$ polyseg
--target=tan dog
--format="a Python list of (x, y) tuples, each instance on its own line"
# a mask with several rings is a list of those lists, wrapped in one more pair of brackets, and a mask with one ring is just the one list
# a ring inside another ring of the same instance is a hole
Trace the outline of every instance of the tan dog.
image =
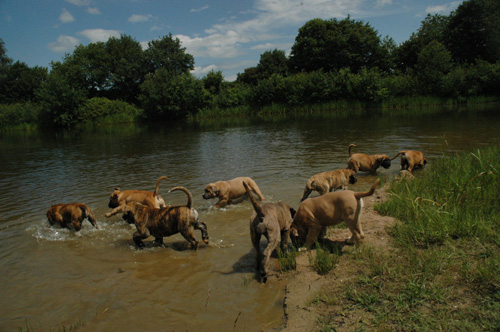
[(204, 194), (201, 196), (205, 199), (219, 198), (219, 201), (214, 205), (218, 208), (221, 208), (229, 204), (237, 203), (238, 202), (246, 197), (246, 191), (243, 185), (243, 181), (247, 184), (251, 191), (253, 191), (258, 196), (261, 201), (265, 199), (261, 192), (254, 180), (248, 177), (239, 177), (234, 179), (226, 181), (217, 181), (217, 182), (208, 184), (205, 189)]
[(349, 157), (348, 162), (347, 168), (353, 170), (357, 173), (358, 171), (369, 172), (373, 174), (376, 174), (377, 169), (381, 166), (387, 169), (391, 166), (391, 159), (387, 155), (383, 154), (368, 155), (361, 153), (357, 153), (351, 154), (351, 148), (357, 146), (354, 144), (350, 144), (348, 148)]
[[(279, 243), (283, 252), (285, 251), (288, 244), (288, 240), (290, 231), (290, 227), (295, 210), (283, 202), (269, 202), (259, 205), (251, 193), (249, 188), (245, 182), (243, 182), (247, 194), (254, 208), (254, 211), (250, 219), (250, 231), (252, 244), (256, 251), (256, 255), (257, 263), (256, 267), (260, 274), (261, 280), (265, 283), (267, 279), (268, 271), (268, 265), (271, 254)], [(267, 246), (262, 254), (259, 242), (263, 234), (267, 240)]]
[(164, 179), (169, 179), (165, 176), (161, 176), (157, 181), (156, 186), (154, 192), (145, 191), (139, 190), (126, 190), (122, 191), (117, 187), (110, 196), (108, 207), (114, 209), (110, 212), (104, 215), (108, 218), (119, 213), (123, 212), (127, 203), (132, 202), (136, 202), (147, 206), (156, 208), (167, 207), (162, 197), (158, 195), (160, 181)]
[(336, 170), (319, 173), (312, 176), (308, 181), (304, 190), (304, 193), (301, 202), (308, 198), (312, 191), (314, 190), (318, 191), (320, 195), (322, 195), (328, 192), (331, 192), (337, 189), (341, 189), (345, 190), (348, 183), (353, 184), (357, 183), (357, 175), (355, 171), (350, 169), (339, 169), (341, 170)]
[(308, 199), (301, 203), (294, 217), (291, 229), (291, 236), (294, 241), (299, 244), (304, 244), (304, 247), (310, 248), (313, 243), (318, 240), (318, 236), (325, 231), (328, 226), (335, 225), (343, 221), (346, 223), (353, 236), (346, 241), (360, 243), (364, 237), (364, 234), (359, 219), (363, 206), (362, 198), (372, 195), (380, 180), (378, 179), (368, 192), (354, 192), (349, 190), (333, 192), (320, 196)]
[(64, 228), (69, 228), (78, 231), (81, 229), (81, 225), (84, 219), (88, 219), (88, 220), (94, 227), (98, 228), (96, 220), (92, 211), (87, 205), (80, 203), (74, 203), (66, 204), (60, 203), (62, 204), (52, 205), (51, 208), (47, 211), (46, 215), (50, 224), (52, 225), (56, 224)]
[(423, 168), (427, 163), (426, 159), (421, 151), (403, 150), (394, 156), (391, 160), (395, 159), (397, 156), (401, 155), (401, 170), (407, 170), (411, 173), (414, 169)]
[(195, 251), (198, 247), (198, 242), (194, 236), (193, 229), (200, 229), (204, 243), (208, 244), (208, 236), (206, 224), (198, 220), (198, 212), (192, 206), (192, 196), (188, 189), (181, 187), (173, 187), (170, 192), (179, 190), (184, 191), (188, 197), (188, 203), (184, 206), (169, 206), (162, 208), (154, 208), (148, 207), (136, 202), (130, 202), (126, 205), (123, 216), (124, 220), (131, 224), (135, 224), (137, 230), (133, 235), (133, 242), (140, 248), (144, 247), (144, 243), (142, 240), (151, 236), (155, 236), (155, 243), (159, 244), (163, 244), (163, 237), (167, 237), (176, 234), (180, 232), (183, 236), (192, 246)]

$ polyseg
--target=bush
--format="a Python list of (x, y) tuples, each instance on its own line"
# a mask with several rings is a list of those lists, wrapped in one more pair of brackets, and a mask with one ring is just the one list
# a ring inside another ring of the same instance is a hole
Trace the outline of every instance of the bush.
[(108, 117), (118, 118), (123, 121), (131, 122), (142, 112), (136, 107), (126, 102), (118, 100), (113, 101), (106, 98), (97, 97), (88, 100), (78, 109), (77, 114), (80, 121), (91, 122)]
[(10, 104), (0, 105), (0, 128), (4, 128), (8, 126), (13, 126), (25, 124), (31, 124), (37, 122), (40, 110), (40, 106), (30, 103), (18, 103), (16, 104)]

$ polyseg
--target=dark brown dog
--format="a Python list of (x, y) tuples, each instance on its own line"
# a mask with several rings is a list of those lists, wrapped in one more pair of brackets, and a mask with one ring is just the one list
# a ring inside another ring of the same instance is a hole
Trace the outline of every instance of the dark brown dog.
[(427, 163), (426, 159), (421, 151), (405, 150), (398, 152), (391, 160), (395, 159), (397, 156), (401, 155), (401, 170), (407, 170), (411, 173), (414, 169), (423, 168)]
[(133, 242), (140, 248), (144, 247), (144, 243), (142, 240), (151, 236), (155, 236), (155, 242), (159, 244), (163, 244), (163, 237), (167, 237), (176, 234), (180, 232), (183, 236), (192, 246), (195, 251), (198, 247), (198, 242), (194, 236), (193, 229), (200, 229), (204, 243), (208, 243), (208, 236), (206, 224), (198, 220), (198, 212), (192, 206), (192, 196), (188, 189), (181, 187), (173, 187), (170, 192), (179, 190), (184, 191), (188, 197), (188, 203), (184, 206), (169, 206), (162, 208), (154, 208), (148, 207), (136, 202), (130, 202), (126, 205), (123, 216), (124, 220), (131, 224), (135, 224), (137, 230), (133, 235)]
[(310, 248), (313, 243), (317, 240), (319, 235), (326, 230), (326, 227), (337, 224), (344, 221), (347, 225), (352, 234), (351, 238), (347, 239), (348, 242), (360, 243), (364, 236), (359, 219), (363, 206), (362, 198), (372, 195), (380, 180), (378, 179), (368, 192), (355, 192), (348, 190), (329, 193), (303, 201), (299, 207), (294, 217), (291, 228), (291, 238), (299, 245), (304, 244), (304, 248)]
[[(283, 202), (267, 202), (259, 205), (251, 193), (248, 185), (244, 182), (243, 184), (254, 209), (254, 211), (250, 219), (250, 231), (252, 243), (256, 251), (256, 255), (257, 263), (256, 267), (262, 281), (266, 283), (268, 272), (268, 265), (271, 254), (279, 243), (283, 252), (287, 249), (290, 227), (295, 210)], [(267, 239), (267, 246), (262, 254), (260, 246), (260, 241), (263, 234)]]
[(372, 174), (376, 174), (378, 168), (382, 166), (387, 169), (391, 166), (391, 159), (387, 155), (383, 154), (368, 155), (361, 153), (357, 153), (351, 154), (351, 148), (357, 146), (354, 144), (350, 144), (348, 148), (348, 152), (349, 156), (347, 168), (353, 170), (357, 173), (358, 171), (369, 172)]
[(337, 189), (341, 189), (345, 190), (348, 183), (353, 184), (357, 183), (357, 175), (355, 171), (350, 169), (339, 169), (341, 170), (336, 170), (319, 173), (312, 176), (308, 181), (304, 190), (304, 193), (301, 202), (308, 198), (312, 191), (314, 190), (318, 191), (320, 195), (333, 191)]
[(258, 196), (261, 201), (265, 199), (261, 192), (254, 180), (248, 177), (239, 177), (234, 179), (226, 181), (217, 181), (217, 182), (208, 184), (205, 189), (204, 194), (201, 196), (205, 199), (219, 198), (219, 201), (214, 205), (218, 208), (221, 208), (229, 204), (237, 203), (239, 200), (243, 200), (246, 196), (246, 192), (242, 182), (244, 182), (248, 185), (251, 190)]
[(94, 227), (98, 228), (96, 220), (92, 211), (87, 205), (80, 203), (74, 203), (66, 204), (60, 203), (62, 204), (52, 205), (51, 208), (47, 211), (46, 215), (49, 222), (52, 225), (56, 224), (64, 228), (69, 228), (78, 231), (81, 229), (81, 225), (84, 219), (88, 219), (88, 220)]
[(119, 213), (124, 211), (125, 206), (130, 202), (136, 202), (144, 205), (149, 207), (158, 208), (167, 207), (162, 197), (158, 195), (160, 181), (164, 179), (169, 179), (165, 176), (161, 176), (157, 181), (156, 186), (154, 192), (145, 191), (137, 190), (126, 190), (122, 191), (117, 187), (110, 196), (108, 207), (114, 209), (110, 212), (104, 215), (108, 218)]

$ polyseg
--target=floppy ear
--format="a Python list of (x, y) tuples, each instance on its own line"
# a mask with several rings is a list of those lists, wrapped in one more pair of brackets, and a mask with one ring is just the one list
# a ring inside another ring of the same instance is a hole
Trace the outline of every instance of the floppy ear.
[(214, 194), (217, 195), (218, 195), (220, 191), (219, 190), (217, 187), (218, 186), (213, 185), (215, 186), (211, 186), (213, 187), (211, 188)]

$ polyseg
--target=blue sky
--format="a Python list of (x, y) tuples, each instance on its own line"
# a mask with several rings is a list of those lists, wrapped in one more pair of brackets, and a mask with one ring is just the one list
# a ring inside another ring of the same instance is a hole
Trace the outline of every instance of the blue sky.
[(180, 39), (187, 52), (194, 56), (196, 68), (193, 73), (200, 78), (211, 70), (221, 71), (227, 81), (231, 81), (246, 68), (257, 65), (262, 53), (268, 50), (279, 49), (289, 53), (299, 29), (304, 23), (313, 18), (342, 19), (349, 15), (354, 19), (369, 23), (382, 37), (390, 36), (399, 44), (408, 39), (412, 33), (417, 31), (422, 21), (428, 13), (438, 13), (447, 15), (463, 1), (437, 0), (247, 0), (243, 1), (227, 0), (27, 0), (0, 0), (0, 38), (4, 41), (8, 56), (15, 61), (21, 61), (31, 66), (50, 67), (50, 61), (61, 61), (66, 53), (72, 53), (75, 45), (107, 40), (111, 36), (129, 35), (146, 47), (147, 42), (169, 34)]

